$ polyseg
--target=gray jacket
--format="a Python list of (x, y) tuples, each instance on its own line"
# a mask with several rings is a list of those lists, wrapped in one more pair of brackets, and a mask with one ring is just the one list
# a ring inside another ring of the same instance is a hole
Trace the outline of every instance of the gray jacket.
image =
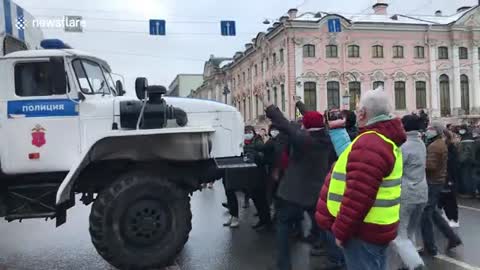
[(414, 131), (406, 132), (407, 136), (407, 141), (401, 146), (403, 157), (403, 167), (402, 188), (401, 199), (403, 204), (413, 204), (426, 203), (428, 200), (428, 187), (426, 179), (426, 146), (419, 136), (419, 132)]

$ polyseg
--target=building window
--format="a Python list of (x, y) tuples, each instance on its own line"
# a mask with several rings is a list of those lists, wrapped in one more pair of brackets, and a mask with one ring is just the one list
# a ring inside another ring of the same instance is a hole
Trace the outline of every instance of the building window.
[(419, 59), (424, 59), (425, 57), (425, 48), (422, 46), (415, 46), (414, 49), (414, 58)]
[(251, 70), (249, 67), (247, 70), (247, 75), (248, 81), (251, 81)]
[(469, 59), (468, 58), (468, 48), (464, 47), (460, 47), (459, 50), (459, 58), (463, 60)]
[(393, 58), (404, 58), (404, 47), (402, 46), (393, 46)]
[(285, 111), (286, 106), (285, 95), (285, 87), (282, 83), (281, 88), (281, 108), (284, 113)]
[(245, 122), (247, 120), (247, 116), (246, 111), (247, 113), (246, 108), (246, 99), (244, 99), (243, 102), (243, 114)]
[(238, 76), (237, 81), (239, 87), (241, 82), (240, 74), (238, 74)]
[(450, 84), (448, 75), (443, 74), (445, 75), (441, 75), (439, 81), (440, 81), (439, 86), (440, 84), (440, 103), (441, 115), (442, 117), (449, 116), (450, 114), (450, 101), (449, 84)]
[(270, 102), (271, 100), (271, 92), (269, 88), (267, 91), (267, 101)]
[(259, 100), (258, 96), (255, 95), (254, 97), (255, 101), (255, 113), (257, 117), (260, 113), (259, 106), (258, 108), (259, 104), (258, 100)]
[(416, 108), (419, 109), (423, 109), (427, 107), (426, 100), (426, 82), (422, 81), (418, 81), (415, 83), (416, 93)]
[(465, 75), (461, 75), (460, 79), (461, 87), (461, 107), (465, 113), (465, 114), (469, 114), (470, 103), (469, 102), (469, 80), (467, 76)]
[(273, 61), (272, 65), (275, 66), (276, 66), (277, 62), (277, 54), (275, 53), (273, 53), (272, 58), (273, 58), (272, 61)]
[(478, 58), (480, 61), (480, 46), (478, 49)]
[(327, 103), (328, 109), (340, 109), (339, 103), (340, 101), (340, 87), (339, 82), (335, 81), (329, 81), (331, 82), (327, 82)]
[(308, 58), (315, 57), (315, 45), (308, 44), (303, 46), (303, 56), (304, 58)]
[(280, 62), (281, 63), (285, 62), (284, 61), (284, 49), (280, 49), (279, 52), (280, 56), (279, 54)]
[[(54, 93), (53, 88), (52, 64), (49, 62), (36, 62), (32, 63), (20, 63), (15, 65), (15, 94), (18, 96), (48, 96), (57, 94), (63, 94), (66, 92), (60, 93)], [(78, 68), (75, 69), (79, 82), (86, 91), (91, 93), (92, 91), (89, 84), (89, 80), (96, 79), (95, 77), (89, 78), (83, 68), (81, 61), (76, 61)], [(100, 74), (102, 74), (99, 66), (98, 68)]]
[(242, 74), (243, 80), (243, 84), (247, 83), (246, 82), (246, 75), (244, 71)]
[(258, 66), (259, 65), (255, 64), (254, 69), (255, 77), (259, 76), (258, 75)]
[(251, 98), (249, 95), (248, 100), (248, 105), (249, 119), (252, 120), (254, 119), (252, 112), (252, 107)]
[(356, 110), (357, 105), (360, 100), (361, 94), (361, 83), (359, 82), (349, 82), (349, 86), (350, 104), (350, 110)]
[(382, 81), (374, 81), (373, 84), (373, 90), (374, 90), (380, 87), (383, 89), (384, 89), (384, 82)]
[(405, 82), (401, 81), (397, 81), (394, 86), (395, 98), (395, 109), (398, 110), (405, 110), (406, 108), (406, 97)]
[(307, 110), (311, 111), (315, 111), (317, 110), (316, 105), (316, 83), (314, 82), (305, 82), (304, 85), (304, 98), (306, 109)]
[(359, 58), (360, 56), (360, 47), (357, 45), (349, 45), (348, 48), (348, 57), (351, 58)]
[(274, 102), (273, 102), (275, 106), (278, 106), (278, 98), (277, 87), (274, 87), (273, 90), (274, 98)]
[(383, 46), (379, 45), (375, 45), (373, 46), (372, 47), (372, 57), (375, 58), (382, 58), (384, 57), (383, 50)]
[(438, 59), (443, 60), (445, 60), (449, 58), (448, 53), (448, 47), (439, 47), (438, 50)]
[(267, 56), (266, 61), (266, 71), (270, 70), (269, 69), (269, 59)]
[(337, 58), (338, 56), (338, 47), (335, 45), (327, 45), (326, 48), (326, 57), (329, 58)]

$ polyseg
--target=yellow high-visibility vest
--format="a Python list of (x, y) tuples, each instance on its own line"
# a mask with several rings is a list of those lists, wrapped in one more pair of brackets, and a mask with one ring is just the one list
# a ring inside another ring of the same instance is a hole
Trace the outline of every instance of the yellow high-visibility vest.
[(331, 215), (336, 217), (340, 210), (341, 204), (346, 187), (346, 178), (348, 158), (353, 146), (360, 137), (367, 134), (374, 134), (378, 136), (388, 143), (392, 145), (395, 158), (395, 164), (393, 169), (389, 176), (383, 178), (382, 183), (377, 193), (375, 202), (364, 219), (365, 223), (377, 224), (382, 225), (387, 225), (395, 223), (399, 221), (401, 186), (401, 180), (403, 173), (403, 161), (401, 149), (391, 140), (379, 133), (374, 131), (369, 131), (358, 136), (353, 141), (340, 156), (333, 169), (330, 181), (327, 200), (327, 207)]

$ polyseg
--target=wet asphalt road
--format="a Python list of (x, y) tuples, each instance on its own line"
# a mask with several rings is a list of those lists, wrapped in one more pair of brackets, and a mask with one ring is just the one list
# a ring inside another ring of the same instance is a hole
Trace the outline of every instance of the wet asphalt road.
[[(221, 226), (228, 216), (220, 204), (225, 200), (221, 184), (217, 183), (214, 189), (195, 193), (192, 200), (193, 222), (193, 228), (188, 242), (177, 261), (177, 266), (171, 269), (192, 270), (263, 270), (272, 264), (274, 256), (274, 233), (256, 233), (249, 227), (256, 219), (252, 216), (256, 210), (252, 207), (241, 211), (241, 228), (231, 230)], [(21, 223), (16, 222), (10, 223), (0, 221), (0, 270), (25, 270), (36, 269), (41, 270), (86, 269), (115, 269), (104, 262), (96, 252), (90, 241), (88, 230), (88, 218), (90, 207), (78, 205), (69, 211), (67, 223), (59, 228), (55, 228), (54, 221), (32, 220), (26, 220)], [(465, 245), (439, 259), (425, 259), (430, 269), (459, 269), (480, 269), (480, 201), (460, 201), (466, 208), (460, 209), (461, 225), (458, 231)], [(310, 257), (308, 245), (298, 242), (293, 244), (294, 270), (314, 270), (322, 264), (322, 260)]]

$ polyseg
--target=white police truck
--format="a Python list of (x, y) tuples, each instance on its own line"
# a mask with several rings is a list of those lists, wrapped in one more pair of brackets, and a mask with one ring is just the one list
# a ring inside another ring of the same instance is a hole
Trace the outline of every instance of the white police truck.
[(92, 55), (70, 48), (60, 40), (44, 40), (41, 44), (44, 49), (16, 51), (0, 58), (0, 216), (9, 221), (35, 218), (56, 219), (57, 227), (67, 221), (67, 210), (80, 201), (87, 205), (92, 204), (89, 229), (92, 241), (99, 254), (112, 265), (120, 269), (145, 269), (160, 268), (170, 264), (187, 241), (191, 226), (190, 194), (201, 188), (201, 184), (222, 178), (226, 169), (245, 165), (241, 156), (243, 140), (243, 119), (234, 107), (212, 101), (161, 96), (167, 91), (163, 86), (149, 86), (145, 78), (137, 78), (135, 85), (136, 98), (125, 97), (122, 82), (113, 80), (110, 67), (106, 61)]

